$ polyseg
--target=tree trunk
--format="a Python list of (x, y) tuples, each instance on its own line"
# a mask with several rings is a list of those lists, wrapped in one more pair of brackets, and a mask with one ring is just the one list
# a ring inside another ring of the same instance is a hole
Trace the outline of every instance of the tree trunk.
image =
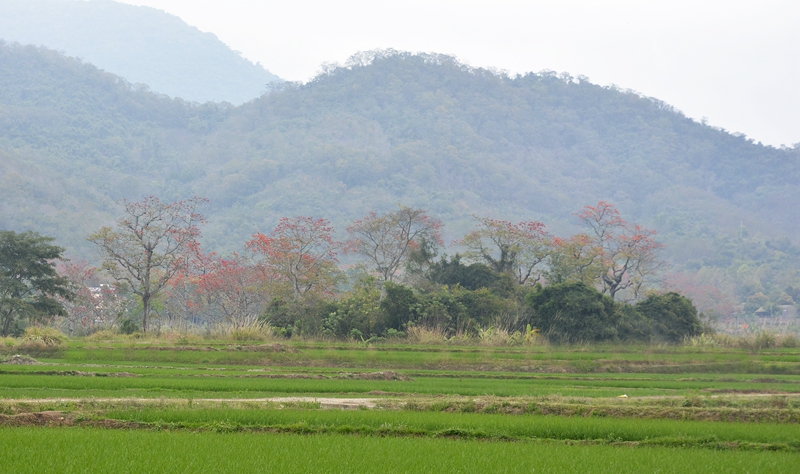
[(8, 337), (9, 329), (10, 329), (10, 325), (13, 319), (12, 314), (13, 316), (13, 311), (9, 311), (4, 317), (2, 336), (4, 337)]
[(147, 326), (148, 318), (150, 310), (150, 303), (151, 295), (145, 293), (142, 297), (143, 309), (142, 332), (145, 333), (147, 332)]

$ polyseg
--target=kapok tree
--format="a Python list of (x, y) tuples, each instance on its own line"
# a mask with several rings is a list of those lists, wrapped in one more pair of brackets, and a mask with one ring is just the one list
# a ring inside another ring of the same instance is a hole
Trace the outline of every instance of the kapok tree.
[(310, 293), (325, 294), (332, 293), (340, 275), (338, 268), (338, 254), (345, 249), (345, 244), (334, 239), (335, 230), (327, 219), (316, 219), (312, 217), (301, 217), (289, 218), (283, 217), (277, 227), (268, 235), (256, 233), (246, 247), (261, 256), (264, 273), (270, 276), (273, 282), (285, 285), (295, 301)]
[(219, 315), (236, 329), (255, 323), (261, 313), (268, 299), (268, 294), (265, 290), (266, 284), (266, 278), (263, 272), (243, 256), (235, 253), (231, 259), (212, 258), (207, 272), (199, 276), (197, 286), (200, 293), (215, 313)]
[(548, 261), (548, 267), (545, 273), (545, 278), (549, 284), (559, 284), (569, 282), (581, 282), (592, 285), (599, 279), (604, 269), (602, 258), (602, 250), (589, 234), (577, 234), (567, 238), (556, 237), (552, 239), (552, 246)]
[(439, 220), (428, 215), (425, 210), (401, 206), (398, 210), (379, 215), (373, 211), (364, 218), (356, 221), (347, 229), (352, 238), (350, 244), (354, 251), (366, 258), (381, 281), (392, 281), (400, 268), (406, 263), (413, 252), (425, 245), (442, 246), (440, 231), (442, 224)]
[(203, 216), (197, 212), (197, 207), (208, 200), (196, 197), (188, 200), (171, 203), (164, 203), (152, 196), (138, 202), (123, 201), (124, 216), (119, 219), (115, 228), (103, 227), (87, 239), (96, 244), (103, 261), (102, 269), (117, 281), (128, 285), (133, 293), (141, 298), (143, 310), (142, 330), (146, 332), (151, 309), (152, 299), (164, 289), (168, 282), (185, 268), (188, 261), (187, 254), (195, 247), (200, 236), (199, 223), (205, 222)]
[(602, 264), (600, 279), (603, 293), (607, 293), (613, 299), (622, 290), (631, 289), (635, 298), (644, 284), (658, 273), (664, 265), (664, 261), (658, 258), (658, 252), (664, 245), (655, 240), (656, 231), (647, 229), (637, 224), (628, 222), (621, 218), (614, 205), (601, 201), (595, 206), (587, 206), (577, 214), (585, 226), (589, 227), (594, 247), (599, 251)]
[(478, 227), (457, 243), (466, 247), (465, 258), (475, 262), (483, 262), (496, 272), (512, 274), (520, 285), (537, 281), (541, 278), (540, 266), (548, 256), (550, 249), (550, 240), (544, 224), (540, 222), (528, 220), (514, 224), (508, 221), (474, 216), (478, 223)]
[(168, 283), (164, 291), (165, 314), (170, 320), (170, 325), (185, 324), (190, 320), (203, 314), (209, 307), (204, 295), (199, 288), (199, 282), (203, 275), (211, 271), (213, 262), (217, 257), (215, 253), (205, 254), (197, 243), (193, 243), (184, 257), (185, 261), (183, 266)]

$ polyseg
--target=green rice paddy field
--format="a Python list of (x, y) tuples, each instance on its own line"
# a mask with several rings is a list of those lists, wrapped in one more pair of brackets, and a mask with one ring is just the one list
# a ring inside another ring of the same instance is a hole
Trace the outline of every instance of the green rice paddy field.
[(662, 472), (800, 472), (800, 349), (747, 350), (712, 348), (622, 346), (528, 347), (439, 346), (290, 343), (285, 344), (205, 342), (175, 344), (164, 341), (121, 340), (108, 342), (71, 341), (61, 348), (31, 350), (22, 359), (0, 351), (0, 396), (0, 458), (4, 472)]

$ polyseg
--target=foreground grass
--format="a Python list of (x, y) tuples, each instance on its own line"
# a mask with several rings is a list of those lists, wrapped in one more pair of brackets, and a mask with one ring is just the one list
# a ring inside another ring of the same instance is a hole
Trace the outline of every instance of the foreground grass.
[(159, 428), (176, 428), (221, 431), (271, 431), (308, 434), (355, 433), (364, 435), (389, 436), (455, 437), (494, 440), (529, 440), (592, 441), (602, 443), (618, 443), (623, 442), (654, 446), (703, 447), (717, 449), (751, 449), (782, 450), (800, 452), (800, 425), (767, 423), (755, 424), (662, 420), (648, 420), (645, 424), (641, 420), (606, 418), (543, 416), (539, 415), (513, 416), (490, 414), (398, 411), (367, 411), (268, 409), (174, 409), (141, 408), (105, 412), (96, 418), (133, 422)]
[(54, 472), (70, 473), (87, 472), (149, 473), (170, 472), (217, 472), (221, 473), (266, 472), (294, 473), (335, 472), (383, 473), (390, 472), (440, 473), (461, 472), (625, 473), (630, 472), (668, 473), (673, 472), (713, 473), (782, 473), (796, 472), (800, 457), (792, 453), (745, 451), (723, 451), (643, 447), (633, 449), (624, 447), (554, 443), (489, 443), (471, 440), (366, 437), (349, 435), (302, 435), (287, 434), (131, 431), (78, 428), (51, 429), (45, 428), (0, 429), (0, 457), (7, 472), (27, 473)]
[[(787, 349), (753, 352), (744, 350), (673, 347), (461, 347), (309, 343), (263, 344), (69, 341), (65, 346), (32, 355), (40, 361), (34, 365), (0, 364), (0, 426), (0, 444), (1, 470), (11, 472), (188, 472), (201, 471), (230, 472), (586, 472), (796, 472), (800, 457), (800, 351)], [(362, 411), (323, 410), (314, 401), (275, 401), (271, 397), (367, 397), (378, 409)]]

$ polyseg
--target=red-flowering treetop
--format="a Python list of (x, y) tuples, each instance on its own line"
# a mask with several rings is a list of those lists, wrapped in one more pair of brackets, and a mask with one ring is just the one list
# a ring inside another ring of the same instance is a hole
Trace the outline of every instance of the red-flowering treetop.
[(566, 238), (556, 237), (552, 239), (552, 246), (548, 261), (549, 267), (545, 273), (545, 277), (548, 283), (553, 284), (565, 283), (569, 281), (579, 281), (592, 286), (600, 279), (603, 272), (602, 251), (589, 234), (577, 234)]
[(262, 312), (268, 300), (267, 279), (264, 273), (244, 256), (235, 253), (231, 259), (215, 258), (211, 260), (208, 270), (198, 278), (197, 286), (205, 304), (211, 307), (216, 315), (235, 329), (252, 325), (257, 321), (258, 317)]
[(325, 294), (332, 293), (340, 275), (337, 265), (339, 253), (345, 249), (345, 244), (334, 239), (335, 230), (327, 219), (316, 219), (312, 217), (300, 217), (288, 218), (284, 217), (269, 235), (258, 233), (253, 235), (253, 239), (247, 244), (247, 248), (258, 254), (262, 259), (265, 274), (270, 274), (276, 283), (283, 283), (296, 300), (311, 292)]
[(437, 247), (442, 245), (440, 231), (442, 224), (439, 220), (428, 215), (425, 210), (401, 206), (398, 210), (379, 215), (373, 211), (364, 218), (356, 221), (347, 229), (351, 236), (350, 245), (353, 250), (368, 260), (370, 266), (382, 281), (392, 281), (399, 270), (409, 259), (414, 251), (424, 246)]
[(541, 265), (549, 255), (550, 239), (543, 223), (529, 220), (520, 222), (516, 224), (508, 221), (474, 216), (478, 223), (478, 227), (457, 243), (466, 247), (465, 258), (475, 262), (483, 262), (495, 271), (514, 275), (519, 284), (531, 283), (539, 280), (541, 276)]
[(587, 206), (577, 215), (584, 225), (591, 229), (590, 234), (603, 266), (601, 274), (602, 291), (613, 299), (620, 290), (631, 289), (635, 298), (644, 284), (655, 276), (664, 265), (663, 261), (658, 258), (658, 252), (664, 245), (655, 240), (656, 232), (634, 223), (630, 223), (621, 218), (619, 212), (612, 204), (601, 201), (595, 206)]

